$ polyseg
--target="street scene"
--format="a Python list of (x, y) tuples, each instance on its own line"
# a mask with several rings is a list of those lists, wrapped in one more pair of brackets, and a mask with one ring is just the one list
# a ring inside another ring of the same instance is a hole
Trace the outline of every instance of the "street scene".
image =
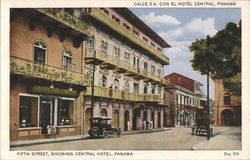
[(214, 137), (209, 141), (206, 140), (206, 136), (193, 136), (190, 129), (186, 128), (177, 128), (165, 129), (165, 130), (140, 133), (130, 133), (132, 134), (125, 133), (118, 138), (116, 137), (110, 137), (106, 139), (101, 138), (95, 139), (91, 139), (87, 136), (81, 140), (77, 140), (64, 142), (51, 143), (35, 145), (14, 147), (10, 150), (16, 151), (20, 151), (24, 150), (35, 151), (44, 150), (44, 149), (53, 151), (54, 150), (222, 150), (222, 148), (225, 150), (241, 150), (241, 127), (216, 127), (215, 130)]
[(10, 8), (10, 92), (9, 145), (10, 151), (77, 150), (182, 150), (186, 151), (215, 150), (242, 150), (242, 113), (243, 113), (241, 92), (241, 39), (242, 17), (240, 8), (89, 8)]

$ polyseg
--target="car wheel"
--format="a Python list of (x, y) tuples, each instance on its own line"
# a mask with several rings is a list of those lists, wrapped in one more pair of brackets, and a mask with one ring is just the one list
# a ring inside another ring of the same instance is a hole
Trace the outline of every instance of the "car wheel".
[(93, 137), (98, 137), (99, 135), (99, 131), (98, 127), (93, 127), (91, 130), (91, 134), (89, 134)]
[(103, 130), (103, 136), (104, 138), (108, 138), (108, 131), (107, 130)]

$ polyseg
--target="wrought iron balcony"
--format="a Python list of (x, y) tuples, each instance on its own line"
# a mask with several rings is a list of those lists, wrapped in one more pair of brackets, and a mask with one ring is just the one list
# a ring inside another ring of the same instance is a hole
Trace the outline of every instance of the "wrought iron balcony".
[(159, 59), (162, 63), (167, 64), (169, 64), (169, 58), (164, 55), (163, 53), (152, 47), (137, 36), (131, 32), (126, 29), (110, 17), (106, 15), (98, 9), (96, 8), (91, 8), (89, 11), (84, 14), (89, 15), (101, 22), (107, 26), (108, 26), (123, 36), (127, 38), (139, 46), (146, 50), (151, 54)]
[(37, 78), (50, 80), (51, 81), (58, 81), (77, 85), (86, 86), (90, 86), (91, 84), (91, 77), (81, 73), (75, 72), (68, 70), (63, 69), (65, 68), (60, 68), (43, 64), (36, 63), (33, 61), (28, 60), (15, 57), (10, 57), (10, 72), (16, 74), (25, 75)]
[(63, 9), (59, 8), (37, 8), (36, 10), (64, 24), (71, 27), (72, 28), (80, 32), (86, 34), (84, 35), (89, 35), (89, 30), (88, 32), (89, 25), (85, 22), (82, 20), (81, 20), (78, 18), (77, 17), (65, 12)]
[[(99, 97), (115, 99), (128, 101), (145, 102), (156, 102), (162, 104), (163, 104), (163, 99), (161, 99), (159, 95), (147, 94), (143, 94), (133, 93), (126, 91), (122, 91), (114, 89), (107, 88), (105, 87), (95, 86), (94, 89), (94, 96)], [(91, 96), (92, 94), (92, 88), (90, 87), (89, 86), (87, 90), (85, 93), (86, 96)]]
[(95, 61), (96, 61), (95, 63), (100, 64), (101, 67), (105, 67), (109, 69), (113, 69), (118, 72), (123, 73), (126, 75), (128, 75), (138, 79), (147, 79), (151, 81), (153, 81), (157, 83), (160, 83), (164, 81), (162, 77), (155, 75), (145, 71), (144, 69), (138, 68), (132, 65), (128, 62), (124, 60), (118, 59), (112, 56), (105, 54), (101, 54), (103, 53), (99, 50), (96, 50), (96, 56), (94, 60), (94, 53), (93, 49), (87, 49), (86, 51), (86, 55), (85, 60), (86, 58), (86, 63), (92, 63)]

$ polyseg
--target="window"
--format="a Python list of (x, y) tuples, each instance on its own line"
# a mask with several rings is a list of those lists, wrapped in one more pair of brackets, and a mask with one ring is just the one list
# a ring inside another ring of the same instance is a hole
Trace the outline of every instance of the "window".
[(64, 99), (60, 99), (59, 97), (58, 101), (59, 105), (58, 106), (58, 125), (72, 125), (73, 123), (74, 107), (74, 101), (72, 100)]
[(143, 40), (146, 42), (148, 42), (148, 39), (144, 37), (143, 36)]
[(107, 87), (107, 78), (104, 74), (101, 79), (101, 86), (103, 87)]
[(157, 50), (161, 52), (163, 50), (161, 48), (157, 47)]
[(36, 40), (34, 43), (34, 61), (38, 63), (45, 64), (46, 52), (47, 49), (46, 44), (43, 40)]
[(152, 42), (149, 44), (153, 47), (155, 47), (155, 44)]
[(127, 81), (125, 81), (124, 85), (124, 89), (125, 91), (129, 91), (129, 82)]
[(74, 70), (74, 66), (75, 67), (73, 63), (72, 65), (72, 55), (71, 51), (67, 50), (66, 49), (63, 53), (63, 65), (64, 69), (70, 70)]
[(148, 69), (148, 63), (146, 62), (144, 62), (144, 69), (146, 73)]
[(119, 60), (120, 56), (120, 49), (118, 47), (114, 47), (114, 58), (117, 60)]
[(107, 40), (105, 39), (104, 38), (101, 42), (101, 51), (103, 55), (104, 53), (105, 57), (107, 55), (107, 51), (108, 47)]
[(158, 69), (158, 75), (161, 76), (161, 69)]
[(139, 36), (139, 32), (135, 30), (131, 31), (136, 35)]
[(148, 90), (147, 87), (144, 87), (144, 94), (147, 94)]
[(116, 79), (114, 81), (114, 89), (119, 89), (119, 81), (120, 80)]
[(107, 110), (103, 108), (101, 111), (101, 116), (103, 117), (107, 117)]
[(155, 86), (152, 86), (152, 88), (151, 93), (154, 94), (155, 94)]
[(231, 98), (229, 94), (225, 94), (224, 97), (224, 105), (230, 105), (231, 103)]
[(134, 93), (139, 93), (139, 84), (138, 83), (134, 83)]
[(155, 66), (153, 64), (151, 67), (151, 73), (154, 74), (155, 74)]
[(126, 50), (124, 56), (125, 60), (129, 61), (130, 59), (130, 52), (129, 54)]
[(104, 8), (100, 8), (105, 14), (109, 16), (109, 11), (108, 11)]
[(120, 19), (113, 15), (112, 14), (112, 19), (116, 21), (118, 23), (120, 23)]
[(87, 49), (91, 51), (94, 51), (94, 36), (90, 36), (87, 40)]
[(19, 109), (19, 127), (37, 127), (38, 125), (38, 97), (24, 96), (20, 96)]
[(136, 57), (134, 57), (133, 60), (133, 65), (136, 66)]
[(128, 30), (132, 29), (129, 27), (131, 26), (129, 26), (125, 23), (123, 23), (123, 26)]

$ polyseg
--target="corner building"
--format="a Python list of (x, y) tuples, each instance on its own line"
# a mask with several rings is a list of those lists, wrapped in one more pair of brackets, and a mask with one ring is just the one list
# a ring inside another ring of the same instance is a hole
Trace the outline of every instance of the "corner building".
[(75, 10), (75, 14), (77, 14), (88, 21), (91, 25), (90, 29), (91, 35), (88, 39), (86, 45), (85, 59), (86, 67), (85, 73), (89, 75), (94, 75), (94, 90), (90, 86), (85, 94), (85, 131), (89, 130), (89, 117), (94, 116), (105, 116), (113, 118), (113, 127), (119, 127), (124, 131), (145, 129), (143, 123), (146, 119), (151, 120), (154, 128), (162, 128), (164, 125), (164, 115), (166, 107), (163, 100), (163, 87), (165, 84), (163, 81), (163, 67), (169, 63), (169, 59), (163, 54), (163, 49), (171, 46), (160, 37), (137, 17), (127, 8), (88, 8)]
[(84, 71), (83, 59), (85, 47), (84, 42), (88, 34), (88, 25), (75, 17), (59, 9), (11, 9), (10, 14), (10, 137), (11, 141), (18, 140), (44, 138), (50, 138), (53, 132), (57, 136), (79, 135), (82, 131), (83, 125), (82, 121), (84, 97), (84, 93), (91, 84), (91, 77), (86, 75)]

